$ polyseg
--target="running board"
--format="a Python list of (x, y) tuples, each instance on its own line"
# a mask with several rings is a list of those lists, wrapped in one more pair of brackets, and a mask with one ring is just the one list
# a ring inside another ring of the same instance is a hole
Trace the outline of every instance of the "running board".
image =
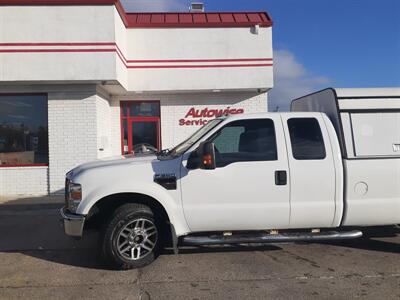
[(292, 233), (270, 234), (264, 233), (242, 234), (236, 234), (225, 236), (221, 235), (201, 236), (184, 236), (182, 240), (185, 245), (207, 245), (230, 244), (253, 243), (276, 243), (285, 242), (308, 241), (338, 240), (359, 238), (363, 235), (361, 231), (357, 230), (344, 232), (330, 231), (315, 233)]

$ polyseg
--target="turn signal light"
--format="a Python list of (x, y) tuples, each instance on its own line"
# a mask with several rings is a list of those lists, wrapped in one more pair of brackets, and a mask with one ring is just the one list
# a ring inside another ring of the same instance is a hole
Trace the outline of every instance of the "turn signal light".
[(82, 198), (82, 191), (81, 186), (82, 185), (78, 184), (71, 183), (69, 188), (70, 196), (70, 200), (80, 201)]
[(67, 202), (67, 206), (70, 211), (74, 213), (75, 213), (82, 199), (82, 189), (80, 184), (72, 183), (70, 180), (66, 190)]
[(82, 199), (82, 195), (81, 191), (72, 191), (71, 194), (71, 200), (80, 200)]
[(212, 165), (212, 157), (209, 153), (208, 155), (204, 155), (203, 158), (203, 164), (206, 165)]

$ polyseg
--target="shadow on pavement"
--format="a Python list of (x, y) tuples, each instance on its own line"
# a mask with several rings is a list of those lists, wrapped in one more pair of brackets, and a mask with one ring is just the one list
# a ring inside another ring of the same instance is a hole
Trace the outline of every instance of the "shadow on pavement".
[(36, 197), (18, 198), (8, 198), (0, 197), (0, 212), (5, 211), (26, 211), (35, 210), (52, 209), (61, 208), (64, 203), (64, 196), (60, 194), (61, 195), (43, 196)]
[[(86, 231), (83, 240), (76, 240), (64, 235), (59, 210), (63, 204), (61, 199), (42, 201), (35, 202), (31, 197), (30, 201), (22, 199), (13, 201), (0, 205), (0, 252), (7, 252), (20, 253), (43, 260), (71, 266), (96, 269), (107, 269), (107, 266), (103, 264), (99, 256), (99, 233), (93, 230)], [(367, 229), (367, 238), (348, 241), (320, 242), (322, 244), (381, 252), (400, 253), (400, 244), (386, 239), (388, 237), (397, 237), (400, 233), (400, 229), (395, 227), (382, 227)], [(178, 252), (183, 255), (203, 253), (261, 251), (276, 251), (282, 249), (278, 246), (270, 244), (250, 245), (185, 247)], [(160, 255), (173, 255), (172, 249), (165, 249)], [(376, 235), (381, 239), (375, 239)], [(369, 239), (368, 236), (375, 236)]]
[(384, 252), (391, 253), (400, 253), (400, 243), (386, 240), (388, 238), (392, 238), (396, 237), (400, 235), (400, 228), (397, 226), (384, 226), (380, 227), (373, 227), (367, 228), (363, 231), (364, 235), (362, 238), (353, 240), (333, 241), (324, 241), (319, 244), (325, 244), (363, 250)]

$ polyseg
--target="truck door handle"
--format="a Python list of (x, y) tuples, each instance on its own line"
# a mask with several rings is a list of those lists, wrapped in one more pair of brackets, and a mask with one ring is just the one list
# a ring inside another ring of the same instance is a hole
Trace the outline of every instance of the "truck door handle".
[(275, 171), (275, 184), (278, 185), (286, 185), (287, 183), (287, 172), (284, 170), (277, 170), (279, 171)]

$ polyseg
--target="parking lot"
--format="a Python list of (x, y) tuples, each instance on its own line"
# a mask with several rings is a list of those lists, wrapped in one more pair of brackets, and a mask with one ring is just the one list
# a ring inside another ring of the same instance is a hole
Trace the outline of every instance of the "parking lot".
[(80, 298), (115, 299), (307, 299), (313, 298), (346, 299), (352, 298), (375, 299), (400, 299), (400, 230), (394, 227), (373, 229), (380, 237), (342, 242), (326, 243), (307, 243), (220, 247), (184, 248), (178, 256), (167, 250), (151, 265), (140, 270), (120, 271), (107, 270), (99, 261), (97, 254), (97, 232), (89, 232), (82, 241), (76, 241), (64, 236), (58, 213), (59, 202), (52, 204), (45, 203), (32, 205), (30, 199), (0, 204), (0, 299), (22, 298), (27, 299), (49, 298), (72, 299)]

